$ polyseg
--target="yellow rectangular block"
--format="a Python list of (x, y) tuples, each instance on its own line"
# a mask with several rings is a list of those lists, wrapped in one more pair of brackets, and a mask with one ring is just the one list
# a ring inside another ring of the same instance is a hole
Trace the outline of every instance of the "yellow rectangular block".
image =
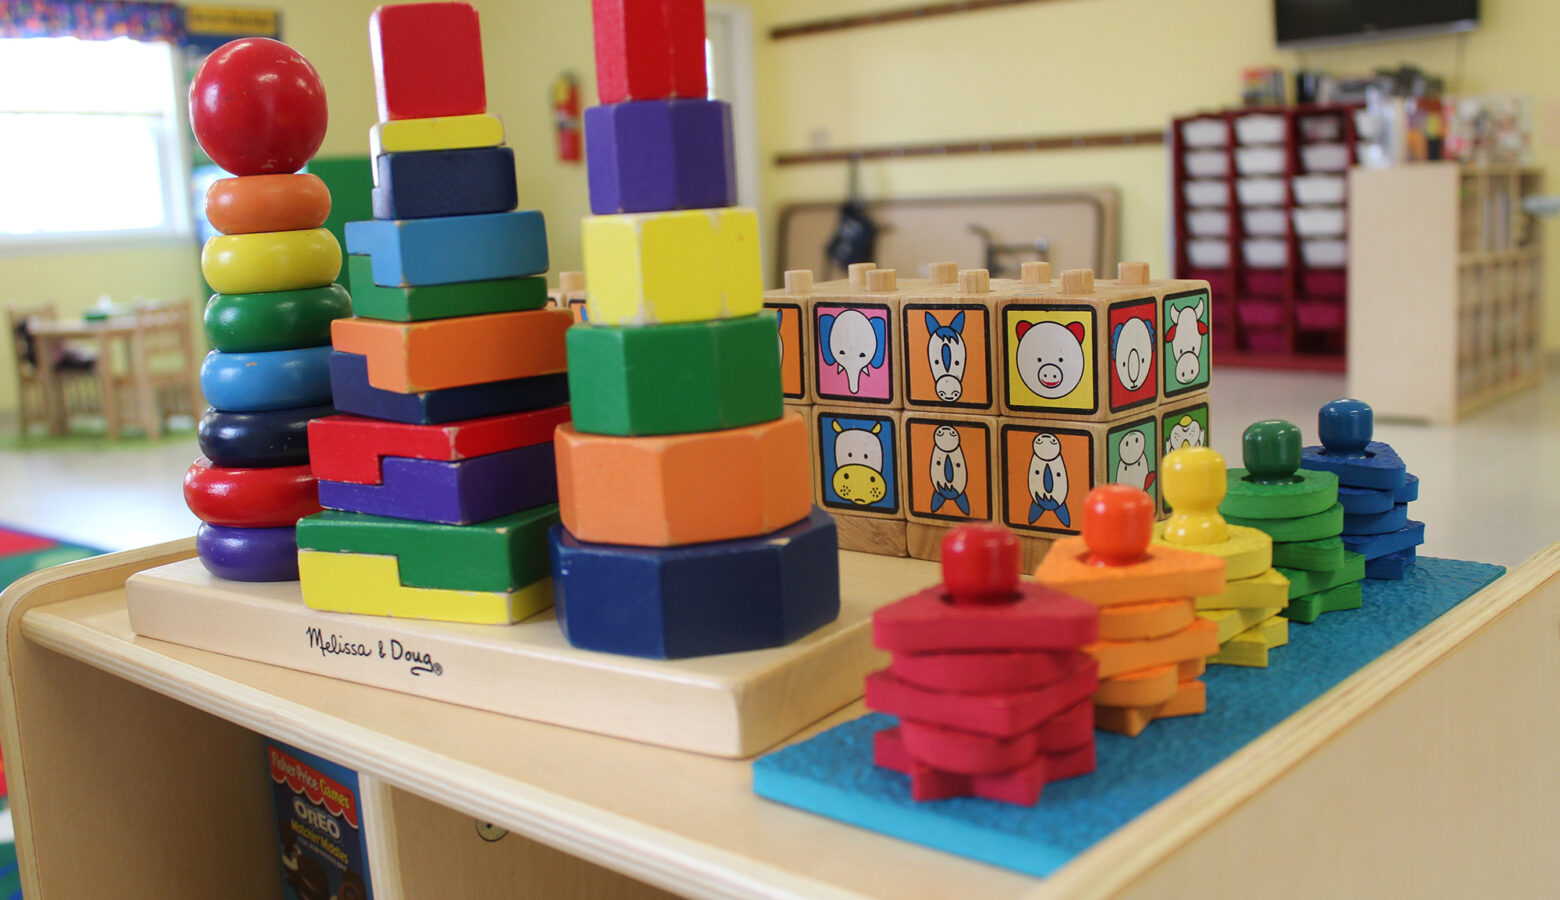
[(762, 285), (756, 213), (751, 209), (727, 208), (586, 217), (583, 222), (583, 246), (588, 320), (595, 325), (641, 325), (704, 321), (755, 314), (762, 306)]
[(1281, 606), (1238, 608), (1200, 611), (1198, 616), (1213, 622), (1218, 629), (1218, 641), (1222, 645), (1277, 615), (1284, 608)]
[(1210, 664), (1233, 665), (1251, 667), (1266, 667), (1269, 662), (1269, 651), (1288, 643), (1288, 620), (1280, 616), (1273, 616), (1263, 621), (1251, 629), (1236, 636), (1222, 646), (1219, 653), (1208, 658)]
[(396, 556), (301, 550), (299, 554), (299, 573), (304, 604), (314, 610), (480, 624), (512, 624), (549, 608), (554, 600), (550, 577), (508, 592), (465, 591), (402, 586)]
[(1289, 581), (1283, 575), (1270, 568), (1255, 576), (1227, 582), (1225, 591), (1219, 594), (1196, 597), (1196, 607), (1199, 611), (1217, 609), (1283, 608), (1288, 606)]
[(371, 128), (369, 136), (371, 155), (375, 157), (385, 153), (433, 151), (498, 146), (504, 142), (504, 128), (498, 116), (486, 113), (468, 115), (391, 120), (377, 123)]

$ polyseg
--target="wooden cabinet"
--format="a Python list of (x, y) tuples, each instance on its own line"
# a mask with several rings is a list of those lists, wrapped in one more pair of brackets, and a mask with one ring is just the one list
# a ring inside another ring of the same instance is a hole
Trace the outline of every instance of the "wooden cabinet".
[[(376, 898), (599, 897), (859, 898), (950, 897), (1132, 897), (1546, 896), (1560, 880), (1553, 838), (1560, 830), (1559, 704), (1554, 703), (1553, 664), (1560, 652), (1560, 544), (1541, 552), (1042, 881), (923, 848), (764, 801), (752, 793), (750, 765), (554, 727), (140, 638), (129, 627), (122, 584), (135, 571), (191, 556), (191, 540), (64, 565), (23, 579), (0, 596), (5, 628), (0, 707), (24, 885), (29, 900), (105, 897), (278, 898), (280, 874), (261, 734), (337, 761), (359, 772)], [(865, 578), (898, 561), (848, 555), (845, 578)], [(821, 721), (812, 732), (862, 714), (858, 702)], [(508, 836), (485, 841), (478, 823), (497, 824)]]
[(1345, 173), (1356, 158), (1353, 106), (1309, 105), (1277, 108), (1244, 108), (1177, 118), (1170, 125), (1175, 277), (1209, 280), (1214, 296), (1213, 350), (1215, 364), (1341, 370), (1344, 362), (1347, 281)]
[(1478, 407), (1535, 385), (1541, 380), (1543, 356), (1543, 253), (1539, 221), (1522, 211), (1522, 197), (1543, 191), (1539, 171), (1512, 167), (1472, 167), (1444, 161), (1380, 169), (1357, 169), (1350, 173), (1349, 393), (1370, 402), (1380, 417), (1449, 422)]

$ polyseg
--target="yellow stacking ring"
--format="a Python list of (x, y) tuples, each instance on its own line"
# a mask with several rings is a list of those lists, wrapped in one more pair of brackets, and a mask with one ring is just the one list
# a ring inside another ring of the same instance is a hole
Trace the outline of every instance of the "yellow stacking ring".
[(207, 241), (201, 255), (202, 272), (207, 281), (217, 293), (250, 293), (297, 290), (327, 285), (335, 281), (340, 271), (342, 259), (340, 246), (333, 234), (324, 228), (216, 236)]

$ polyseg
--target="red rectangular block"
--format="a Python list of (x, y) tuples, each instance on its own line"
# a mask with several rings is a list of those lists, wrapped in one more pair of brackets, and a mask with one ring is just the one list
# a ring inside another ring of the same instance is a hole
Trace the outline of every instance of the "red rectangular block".
[(700, 98), (707, 96), (704, 9), (703, 0), (593, 0), (593, 9), (598, 95), (602, 104), (673, 97)]
[(468, 3), (443, 2), (379, 6), (370, 16), (370, 43), (380, 120), (390, 120), (478, 114), (487, 112), (479, 20), (476, 10)]
[(551, 441), (557, 425), (570, 421), (570, 407), (565, 406), (430, 425), (409, 424), (342, 414), (310, 420), (308, 434), (310, 461), (316, 479), (356, 484), (382, 484), (381, 459), (388, 456), (452, 462)]

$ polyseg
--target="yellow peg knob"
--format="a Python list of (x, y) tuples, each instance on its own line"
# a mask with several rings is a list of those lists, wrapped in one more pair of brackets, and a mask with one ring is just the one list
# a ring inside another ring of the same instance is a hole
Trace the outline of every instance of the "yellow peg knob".
[(1228, 526), (1217, 510), (1227, 490), (1225, 461), (1219, 453), (1207, 447), (1185, 447), (1172, 452), (1163, 459), (1161, 476), (1165, 501), (1173, 507), (1173, 513), (1165, 523), (1163, 539), (1172, 545), (1201, 545), (1221, 543), (1229, 538)]

